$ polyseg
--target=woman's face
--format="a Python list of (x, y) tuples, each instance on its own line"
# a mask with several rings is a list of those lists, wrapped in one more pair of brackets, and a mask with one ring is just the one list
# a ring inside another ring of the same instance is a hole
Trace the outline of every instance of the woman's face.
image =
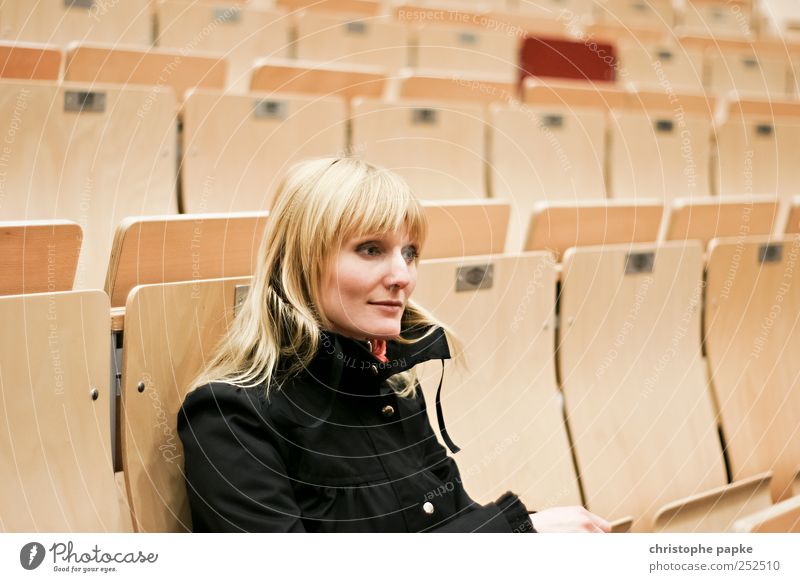
[(328, 271), (323, 278), (321, 293), (321, 307), (325, 315), (333, 324), (333, 331), (354, 338), (389, 338), (399, 336), (402, 314), (416, 284), (416, 261), (418, 250), (417, 245), (406, 232), (367, 236), (345, 240), (332, 260)]

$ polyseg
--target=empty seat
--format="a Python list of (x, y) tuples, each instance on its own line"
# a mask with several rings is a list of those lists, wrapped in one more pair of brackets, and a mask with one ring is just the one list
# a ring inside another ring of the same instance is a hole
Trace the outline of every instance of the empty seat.
[(388, 91), (389, 97), (407, 100), (423, 100), (427, 99), (479, 103), (507, 102), (516, 100), (518, 91), (515, 84), (503, 77), (455, 71), (449, 74), (442, 71), (425, 71), (410, 69), (404, 69), (394, 78)]
[(632, 203), (615, 201), (569, 202), (537, 203), (531, 215), (524, 250), (548, 250), (560, 261), (567, 249), (573, 247), (617, 245), (625, 243), (632, 244), (658, 241), (664, 206), (655, 202), (650, 203), (642, 202)]
[[(563, 260), (560, 321), (562, 326), (558, 354), (568, 423), (588, 509), (611, 520), (625, 514), (634, 516), (634, 532), (654, 529), (660, 506), (667, 512), (683, 514), (699, 505), (703, 508), (691, 522), (683, 521), (682, 531), (723, 531), (731, 529), (735, 519), (766, 507), (770, 501), (761, 482), (728, 485), (701, 349), (700, 318), (703, 283), (702, 248), (695, 243), (668, 243), (661, 245), (627, 245), (569, 249)], [(741, 497), (721, 494), (742, 488), (754, 492)]]
[(707, 73), (705, 84), (707, 91), (723, 96), (733, 90), (744, 96), (761, 97), (767, 99), (785, 99), (789, 96), (787, 82), (789, 71), (789, 61), (784, 54), (757, 53), (750, 45), (737, 48), (722, 45), (724, 47), (711, 47), (706, 50), (705, 58)]
[(0, 222), (0, 295), (7, 295), (67, 291), (72, 290), (76, 272), (82, 239), (81, 227), (74, 222), (63, 220), (48, 221)]
[(686, 0), (682, 14), (680, 30), (682, 34), (695, 34), (709, 37), (728, 38), (744, 38), (752, 36), (751, 23), (752, 12), (750, 0)]
[(184, 49), (190, 46), (192, 51), (216, 52), (228, 61), (228, 86), (245, 91), (249, 84), (250, 70), (255, 60), (265, 57), (287, 57), (290, 38), (290, 20), (284, 11), (255, 9), (247, 5), (220, 5), (209, 2), (191, 2), (187, 0), (160, 0), (157, 6), (158, 32), (157, 45), (163, 48)]
[(547, 36), (528, 36), (523, 40), (520, 58), (521, 75), (541, 78), (568, 79), (583, 81), (612, 82), (616, 77), (616, 50), (614, 44), (606, 41), (589, 39), (578, 29), (571, 34), (580, 38), (555, 38)]
[(775, 198), (766, 196), (752, 197), (741, 196), (724, 198), (714, 197), (703, 199), (677, 199), (670, 205), (665, 222), (664, 239), (678, 241), (691, 240), (698, 241), (705, 247), (712, 238), (764, 235), (772, 233), (778, 212), (778, 203)]
[(531, 212), (537, 203), (565, 201), (572, 202), (605, 198), (603, 169), (605, 162), (605, 136), (607, 123), (605, 111), (583, 108), (573, 108), (568, 105), (544, 105), (504, 106), (497, 104), (490, 108), (490, 175), (492, 196), (512, 203), (513, 213), (509, 237), (509, 252), (521, 251)]
[(714, 240), (709, 244), (706, 274), (706, 307), (704, 315), (705, 344), (711, 379), (719, 406), (720, 419), (733, 478), (740, 479), (768, 471), (773, 471), (773, 498), (777, 500), (786, 497), (800, 468), (800, 390), (797, 383), (800, 367), (797, 355), (800, 351), (800, 271), (796, 268), (800, 254), (800, 239), (796, 235), (775, 237), (742, 237)]
[(216, 91), (197, 90), (189, 94), (182, 107), (183, 131), (182, 192), (182, 210), (191, 213), (267, 210), (281, 178), (291, 164), (305, 158), (341, 155), (346, 151), (347, 114), (345, 101), (338, 97), (317, 97), (282, 94), (229, 95)]
[(396, 71), (408, 65), (409, 49), (408, 30), (406, 26), (385, 17), (355, 18), (351, 15), (330, 14), (310, 11), (299, 15), (297, 23), (296, 55), (298, 59), (339, 64), (350, 63), (378, 67), (391, 71)]
[(736, 522), (734, 529), (740, 533), (800, 533), (800, 496), (796, 496), (790, 499), (743, 518)]
[(416, 37), (414, 66), (420, 70), (431, 71), (463, 71), (473, 75), (487, 74), (501, 78), (511, 83), (515, 82), (518, 76), (518, 56), (520, 39), (516, 36), (500, 32), (450, 26), (426, 24), (417, 30)]
[[(382, 9), (382, 4), (381, 0), (275, 0), (275, 4), (280, 7), (293, 11), (306, 10), (328, 12), (341, 12), (353, 14), (361, 14), (370, 16), (379, 14)], [(271, 0), (260, 0), (268, 3)]]
[(323, 95), (337, 95), (347, 98), (361, 96), (378, 98), (383, 96), (386, 79), (385, 69), (360, 65), (342, 65), (312, 61), (269, 59), (263, 59), (256, 62), (252, 71), (250, 89), (254, 92), (269, 92)]
[(676, 46), (668, 42), (643, 42), (636, 40), (624, 39), (617, 43), (619, 66), (617, 73), (617, 81), (627, 83), (633, 83), (638, 87), (652, 90), (657, 88), (668, 93), (696, 92), (703, 93), (703, 51), (697, 48)]
[(578, 17), (589, 16), (593, 9), (593, 0), (507, 0), (508, 9), (516, 10), (522, 14), (527, 14), (544, 18), (558, 18), (563, 13), (567, 16), (574, 16)]
[(800, 150), (800, 103), (792, 102), (741, 99), (728, 101), (717, 121), (715, 166), (713, 170), (717, 194), (724, 196), (742, 194), (766, 194), (777, 195), (786, 199), (800, 192), (800, 164), (795, 163), (796, 152)]
[(124, 348), (124, 367), (122, 371), (123, 434), (122, 459), (134, 528), (138, 532), (191, 532), (191, 521), (183, 469), (183, 448), (176, 429), (178, 411), (191, 382), (205, 364), (205, 358), (213, 352), (233, 318), (238, 289), (246, 289), (251, 278), (170, 283), (161, 285), (144, 285), (133, 290), (127, 304)]
[(120, 504), (111, 459), (109, 337), (109, 298), (100, 290), (86, 290), (0, 297), (0, 319), (3, 323), (3, 332), (0, 336), (0, 461), (4, 475), (0, 483), (0, 530), (7, 532), (130, 532), (130, 521), (127, 508)]
[(131, 217), (122, 222), (117, 230), (105, 287), (113, 307), (124, 307), (132, 289), (139, 285), (231, 277), (248, 276), (252, 273), (258, 248), (266, 225), (267, 212), (247, 213), (182, 215), (165, 217)]
[(628, 106), (613, 111), (610, 118), (608, 174), (609, 189), (612, 197), (630, 199), (647, 198), (664, 202), (677, 198), (710, 196), (711, 190), (710, 166), (711, 162), (713, 100), (702, 94), (688, 95), (668, 94), (660, 91), (634, 93)]
[(376, 100), (358, 99), (352, 103), (352, 132), (351, 141), (354, 151), (369, 162), (395, 171), (406, 179), (418, 198), (427, 199), (481, 198), (485, 196), (484, 173), (485, 154), (484, 141), (485, 128), (483, 110), (479, 105), (437, 102), (411, 102), (395, 103)]
[(115, 45), (74, 44), (67, 49), (64, 79), (68, 81), (76, 81), (92, 83), (103, 83), (163, 86), (171, 87), (180, 101), (188, 89), (197, 87), (201, 88), (224, 89), (226, 81), (227, 64), (224, 59), (214, 56), (205, 56), (184, 54), (185, 49), (175, 50), (144, 48), (115, 48)]
[(176, 213), (175, 170), (177, 129), (175, 96), (168, 88), (120, 87), (73, 83), (2, 81), (0, 85), (0, 114), (9, 121), (7, 137), (12, 142), (0, 157), (5, 172), (4, 195), (0, 200), (0, 220), (42, 220), (65, 219), (78, 223), (83, 230), (84, 240), (74, 288), (102, 288), (116, 225), (126, 216)]
[(427, 238), (422, 254), (424, 259), (455, 258), (473, 255), (482, 255), (499, 254), (504, 252), (510, 212), (510, 205), (503, 201), (490, 200), (474, 201), (422, 201), (425, 216), (429, 226)]
[(0, 42), (0, 78), (11, 78), (33, 80), (57, 80), (60, 75), (62, 55), (60, 50), (52, 46), (29, 43), (7, 42)]
[(2, 37), (6, 39), (50, 43), (63, 46), (74, 41), (83, 41), (148, 45), (151, 40), (151, 16), (149, 0), (126, 0), (122, 2), (96, 2), (85, 0), (50, 0), (20, 1), (5, 1), (0, 8)]
[[(442, 391), (442, 407), (446, 417), (448, 433), (461, 449), (456, 458), (466, 490), (478, 501), (487, 502), (508, 489), (515, 490), (529, 508), (581, 504), (580, 496), (563, 419), (562, 401), (557, 388), (552, 352), (554, 337), (555, 273), (552, 257), (546, 253), (529, 253), (516, 256), (471, 257), (463, 260), (440, 259), (420, 262), (414, 299), (452, 329), (464, 345), (464, 365), (447, 362)], [(434, 402), (441, 369), (438, 362), (424, 366), (420, 377), (433, 427), (437, 427)]]
[(672, 0), (649, 0), (645, 2), (638, 0), (597, 0), (595, 4), (594, 16), (597, 21), (623, 25), (626, 27), (671, 30), (676, 20)]

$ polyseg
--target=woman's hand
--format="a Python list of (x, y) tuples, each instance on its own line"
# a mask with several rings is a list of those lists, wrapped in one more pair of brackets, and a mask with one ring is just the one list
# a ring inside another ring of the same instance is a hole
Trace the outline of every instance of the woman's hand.
[(546, 533), (582, 532), (607, 533), (611, 531), (611, 524), (604, 519), (590, 512), (582, 506), (569, 506), (546, 509), (530, 515), (534, 527), (537, 532)]

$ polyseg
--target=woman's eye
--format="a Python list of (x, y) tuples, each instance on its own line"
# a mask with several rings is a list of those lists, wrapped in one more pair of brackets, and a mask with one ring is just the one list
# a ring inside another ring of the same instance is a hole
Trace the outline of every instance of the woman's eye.
[(406, 247), (403, 252), (406, 261), (410, 263), (417, 259), (419, 255), (417, 249), (414, 247)]
[(368, 256), (378, 256), (380, 253), (380, 249), (377, 245), (373, 244), (366, 244), (360, 246), (358, 250), (359, 252)]

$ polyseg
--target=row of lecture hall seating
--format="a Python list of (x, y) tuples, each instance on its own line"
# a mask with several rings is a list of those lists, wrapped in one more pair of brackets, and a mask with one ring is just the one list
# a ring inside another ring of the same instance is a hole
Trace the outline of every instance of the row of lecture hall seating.
[[(655, 199), (658, 203), (688, 197), (773, 194), (786, 201), (800, 191), (800, 169), (791, 158), (800, 145), (800, 102), (732, 98), (718, 102), (703, 96), (601, 88), (573, 82), (548, 83), (527, 79), (518, 102), (510, 85), (488, 88), (441, 77), (410, 76), (397, 101), (379, 97), (383, 92), (380, 80), (362, 71), (327, 69), (296, 70), (293, 66), (265, 65), (262, 91), (248, 95), (224, 94), (220, 75), (215, 88), (204, 88), (209, 69), (169, 76), (174, 88), (159, 84), (160, 64), (138, 69), (140, 85), (121, 85), (133, 76), (120, 65), (130, 56), (118, 52), (102, 85), (92, 82), (96, 69), (69, 82), (0, 80), (0, 110), (8, 123), (1, 160), (5, 196), (0, 199), (0, 220), (68, 218), (82, 225), (86, 238), (76, 288), (101, 287), (115, 227), (124, 217), (150, 214), (252, 211), (268, 208), (279, 178), (291, 163), (301, 158), (350, 153), (402, 173), (422, 199), (492, 198), (511, 202), (514, 213), (506, 249), (521, 250), (532, 205), (544, 201)], [(105, 59), (85, 45), (78, 50), (82, 60)], [(180, 104), (174, 91), (196, 86)], [(164, 56), (141, 52), (148, 59)]]
[[(463, 449), (457, 457), (467, 489), (481, 502), (513, 487), (531, 508), (580, 503), (611, 519), (621, 531), (800, 531), (798, 420), (800, 365), (794, 355), (800, 346), (799, 223), (793, 235), (749, 236), (754, 230), (700, 244), (696, 241), (636, 242), (633, 226), (645, 208), (630, 208), (605, 222), (620, 226), (607, 236), (600, 227), (557, 257), (546, 249), (507, 255), (496, 251), (508, 218), (489, 201), (484, 208), (449, 203), (437, 207), (430, 220), (458, 233), (478, 231), (490, 233), (467, 248), (453, 248), (451, 236), (420, 265), (416, 299), (454, 329), (465, 342), (466, 367), (448, 365), (444, 396), (450, 430)], [(0, 312), (9, 332), (0, 338), (0, 377), (4, 391), (13, 385), (16, 398), (2, 398), (2, 465), (7, 468), (0, 498), (0, 529), (7, 531), (184, 531), (190, 527), (175, 416), (190, 380), (225, 329), (248, 287), (251, 265), (268, 218), (266, 212), (236, 215), (161, 217), (128, 220), (119, 226), (105, 290), (70, 291), (81, 237), (80, 226), (67, 222), (2, 225), (3, 282)], [(574, 212), (550, 216), (552, 230), (568, 231), (579, 216)], [(429, 399), (439, 371), (424, 366), (420, 380)], [(701, 214), (699, 224), (732, 227), (719, 215)], [(121, 393), (120, 406), (114, 404), (117, 378)], [(707, 237), (731, 233), (709, 230)]]
[[(208, 81), (223, 75), (227, 87), (240, 91), (248, 89), (254, 63), (263, 58), (321, 62), (380, 68), (386, 74), (397, 75), (405, 66), (423, 70), (470, 71), (513, 83), (529, 62), (519, 63), (520, 47), (526, 34), (541, 36), (541, 27), (520, 22), (518, 15), (491, 15), (451, 12), (443, 19), (441, 9), (398, 7), (393, 17), (312, 11), (293, 12), (178, 0), (163, 0), (155, 4), (159, 32), (152, 49), (149, 40), (131, 40), (120, 34), (113, 42), (108, 38), (112, 28), (103, 19), (114, 19), (128, 31), (137, 28), (131, 23), (133, 2), (116, 14), (117, 5), (100, 10), (61, 7), (66, 14), (77, 18), (82, 13), (91, 26), (89, 31), (79, 28), (70, 33), (69, 18), (54, 19), (58, 10), (47, 11), (47, 17), (38, 14), (45, 2), (23, 3), (6, 17), (5, 38), (17, 42), (46, 42), (65, 47), (72, 61), (71, 44), (57, 36), (63, 34), (73, 43), (156, 51), (151, 60), (158, 69), (170, 66), (170, 77), (189, 67), (207, 67)], [(796, 97), (800, 47), (780, 40), (707, 36), (702, 30), (673, 37), (659, 10), (651, 9), (647, 12), (661, 24), (654, 28), (615, 28), (606, 21), (573, 31), (565, 18), (556, 19), (541, 41), (547, 43), (568, 39), (590, 59), (600, 62), (612, 55), (592, 54), (590, 40), (605, 38), (617, 44), (618, 56), (604, 66), (620, 83), (659, 83), (664, 75), (676, 90), (704, 91), (717, 94), (735, 90), (776, 98)], [(605, 14), (636, 12), (649, 5), (637, 0), (624, 0), (597, 7)], [(42, 19), (57, 31), (49, 35), (24, 33)], [(119, 69), (118, 53), (113, 53), (103, 69), (107, 72)], [(173, 61), (180, 57), (195, 62), (178, 67)], [(564, 7), (551, 14), (551, 18), (572, 9)], [(122, 81), (138, 82), (135, 74)], [(90, 34), (95, 25), (103, 34)], [(88, 80), (100, 80), (103, 72)], [(541, 58), (559, 59), (557, 54)], [(728, 1), (725, 13), (732, 12)], [(149, 16), (144, 9), (139, 17)], [(95, 49), (95, 59), (102, 57)]]

